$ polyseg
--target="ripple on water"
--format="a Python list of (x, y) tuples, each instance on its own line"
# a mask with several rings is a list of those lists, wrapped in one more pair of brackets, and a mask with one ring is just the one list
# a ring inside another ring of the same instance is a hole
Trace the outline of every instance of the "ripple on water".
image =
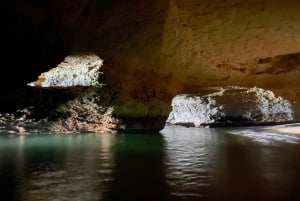
[[(0, 137), (0, 181), (6, 194), (13, 200), (32, 201), (66, 201), (105, 201), (128, 200), (153, 201), (235, 201), (256, 200), (272, 201), (287, 200), (299, 200), (300, 162), (300, 143), (289, 144), (271, 135), (271, 141), (284, 143), (267, 144), (254, 142), (241, 134), (246, 131), (252, 135), (262, 136), (261, 132), (273, 132), (273, 130), (258, 128), (243, 128), (235, 129), (229, 128), (211, 129), (199, 128), (187, 128), (176, 126), (170, 126), (162, 130), (160, 135), (121, 135), (117, 136), (109, 135), (100, 135), (96, 137), (92, 135), (54, 136), (46, 136)], [(236, 135), (228, 134), (236, 131)]]
[(166, 159), (167, 175), (166, 173), (167, 182), (171, 189), (171, 195), (175, 197), (179, 197), (183, 200), (198, 200), (203, 197), (203, 198), (208, 196), (208, 192), (211, 182), (213, 170), (215, 165), (214, 150), (211, 145), (215, 144), (216, 137), (213, 132), (213, 129), (185, 128), (177, 126), (170, 126), (161, 131), (163, 135), (167, 145), (165, 149), (167, 157)]
[(285, 134), (287, 133), (284, 134), (280, 132), (276, 132), (276, 129), (271, 129), (275, 127), (249, 127), (251, 128), (243, 129), (237, 129), (229, 130), (228, 133), (241, 136), (247, 137), (253, 140), (254, 141), (266, 144), (277, 142), (292, 143), (300, 143), (300, 136)]

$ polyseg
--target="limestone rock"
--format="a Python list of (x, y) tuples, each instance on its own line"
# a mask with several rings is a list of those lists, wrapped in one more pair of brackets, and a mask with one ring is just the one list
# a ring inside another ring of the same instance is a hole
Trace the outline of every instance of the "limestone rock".
[(116, 126), (119, 121), (113, 117), (113, 107), (108, 106), (104, 106), (103, 101), (103, 93), (91, 90), (88, 92), (84, 92), (79, 96), (71, 100), (66, 103), (59, 106), (56, 111), (59, 115), (58, 120), (54, 121), (49, 128), (50, 131), (56, 133), (75, 133), (82, 132), (105, 133), (109, 133), (114, 132)]
[(168, 123), (175, 124), (179, 123), (182, 124), (194, 124), (197, 128), (203, 124), (214, 123), (216, 120), (224, 115), (223, 110), (223, 106), (217, 104), (215, 100), (210, 97), (206, 98), (207, 97), (202, 97), (184, 94), (182, 94), (174, 97), (172, 101), (172, 105), (173, 109), (169, 116), (167, 120)]
[(272, 91), (254, 87), (255, 88), (235, 87), (228, 87), (224, 88), (210, 88), (209, 90), (203, 91), (198, 94), (181, 94), (174, 97), (172, 101), (172, 110), (167, 120), (167, 123), (174, 124), (190, 124), (196, 127), (209, 124), (220, 123), (241, 123), (250, 122), (254, 123), (269, 122), (280, 122), (293, 120), (293, 112), (291, 108), (291, 104), (286, 100), (279, 96), (276, 96)]
[(118, 120), (113, 117), (113, 108), (110, 104), (109, 106), (110, 98), (109, 90), (98, 87), (78, 87), (74, 88), (70, 87), (69, 88), (53, 89), (48, 89), (32, 88), (32, 92), (27, 95), (33, 95), (33, 105), (29, 107), (21, 109), (13, 113), (8, 113), (0, 114), (0, 134), (7, 133), (19, 135), (30, 134), (40, 134), (57, 133), (61, 134), (74, 133), (115, 133)]
[(99, 82), (98, 80), (100, 72), (100, 68), (104, 62), (97, 55), (90, 53), (76, 53), (66, 57), (65, 60), (56, 67), (48, 71), (43, 73), (39, 76), (37, 81), (27, 84), (30, 86), (53, 87), (61, 87), (82, 86), (98, 86)]
[[(253, 121), (271, 122), (273, 121), (277, 122), (278, 121), (282, 121), (293, 120), (293, 110), (292, 112), (290, 101), (286, 100), (279, 96), (276, 97), (274, 93), (272, 91), (266, 90), (259, 88), (254, 87), (254, 88), (247, 89), (245, 95), (243, 95), (243, 92), (240, 92), (242, 96), (247, 97), (252, 97), (253, 95), (253, 98), (246, 99), (242, 99), (242, 101), (244, 101), (250, 105), (254, 105), (248, 110), (244, 111), (240, 111), (243, 118)], [(238, 105), (237, 108), (239, 108)]]

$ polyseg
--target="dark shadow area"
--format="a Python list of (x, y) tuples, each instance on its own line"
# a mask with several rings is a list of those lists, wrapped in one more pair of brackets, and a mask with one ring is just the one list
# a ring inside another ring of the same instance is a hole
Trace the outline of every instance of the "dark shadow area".
[(68, 48), (64, 42), (58, 22), (59, 22), (55, 17), (56, 13), (52, 5), (53, 1), (49, 0), (37, 1), (39, 0), (17, 0), (12, 4), (10, 4), (8, 9), (10, 12), (9, 20), (10, 24), (6, 30), (7, 36), (6, 40), (9, 41), (6, 59), (4, 60), (8, 62), (0, 69), (0, 88), (1, 92), (0, 105), (0, 112), (19, 109), (19, 105), (14, 105), (24, 100), (22, 96), (29, 91), (26, 87), (27, 82), (28, 83), (36, 80), (41, 73), (48, 70), (56, 65), (63, 60)]
[(12, 42), (12, 46), (14, 50), (12, 54), (14, 58), (10, 66), (5, 68), (1, 68), (1, 77), (13, 79), (13, 85), (6, 86), (5, 89), (8, 90), (21, 87), (34, 80), (35, 80), (40, 73), (47, 70), (52, 67), (56, 66), (63, 58), (66, 52), (66, 48), (59, 28), (57, 19), (55, 19), (55, 11), (52, 6), (53, 1), (47, 0), (42, 1), (34, 0), (29, 1), (21, 0), (17, 0), (13, 6), (12, 10), (14, 19), (10, 32), (10, 39)]

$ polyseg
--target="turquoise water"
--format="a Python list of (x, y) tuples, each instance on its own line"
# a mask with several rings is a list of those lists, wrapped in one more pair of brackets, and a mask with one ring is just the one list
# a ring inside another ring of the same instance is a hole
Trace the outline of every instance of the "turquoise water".
[(250, 128), (227, 128), (219, 129), (187, 128), (175, 126), (168, 126), (159, 133), (147, 134), (112, 134), (96, 135), (88, 134), (56, 135), (0, 136), (0, 164), (1, 200), (40, 201), (103, 201), (198, 201), (212, 200), (216, 201), (229, 200), (249, 201), (268, 200), (272, 201), (291, 200), (300, 200), (300, 140), (293, 138), (274, 138), (258, 140), (257, 133), (254, 138), (243, 134)]

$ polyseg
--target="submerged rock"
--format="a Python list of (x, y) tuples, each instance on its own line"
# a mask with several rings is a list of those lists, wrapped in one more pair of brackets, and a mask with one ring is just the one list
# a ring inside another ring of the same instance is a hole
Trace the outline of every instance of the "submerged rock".
[(181, 94), (174, 97), (172, 101), (172, 110), (167, 120), (167, 123), (174, 124), (179, 124), (192, 125), (196, 127), (207, 125), (222, 123), (226, 124), (237, 123), (251, 123), (274, 122), (280, 122), (293, 120), (293, 112), (291, 108), (291, 104), (286, 100), (279, 96), (276, 97), (272, 91), (262, 89), (256, 87), (252, 88), (236, 87), (228, 87), (224, 88), (210, 88), (197, 94)]

